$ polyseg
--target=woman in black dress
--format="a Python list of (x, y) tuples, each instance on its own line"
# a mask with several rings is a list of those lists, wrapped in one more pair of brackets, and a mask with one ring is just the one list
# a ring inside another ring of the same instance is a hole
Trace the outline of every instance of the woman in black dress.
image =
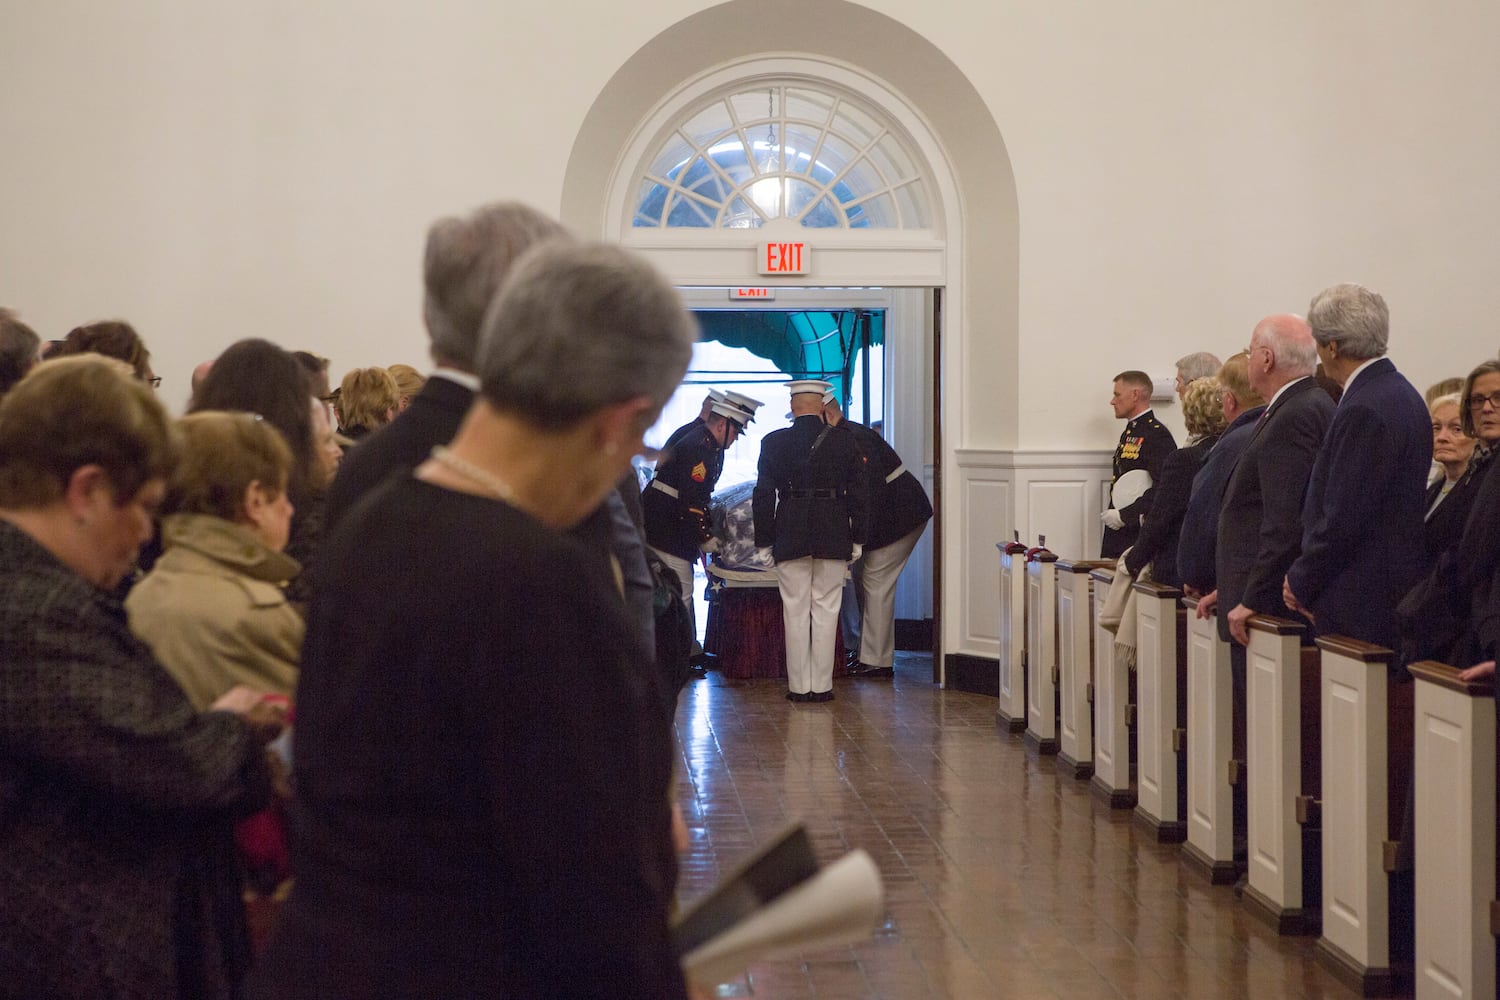
[(480, 391), (456, 438), (410, 475), (393, 477), (350, 510), (328, 538), (310, 614), (297, 701), (295, 886), (251, 987), (254, 997), (683, 996), (684, 984), (669, 943), (667, 916), (675, 878), (668, 795), (672, 759), (670, 721), (658, 674), (632, 633), (608, 551), (565, 534), (600, 505), (642, 446), (642, 435), (680, 381), (691, 354), (692, 324), (672, 289), (645, 263), (612, 246), (563, 244), (540, 246), (521, 258), (486, 318), (479, 359)]

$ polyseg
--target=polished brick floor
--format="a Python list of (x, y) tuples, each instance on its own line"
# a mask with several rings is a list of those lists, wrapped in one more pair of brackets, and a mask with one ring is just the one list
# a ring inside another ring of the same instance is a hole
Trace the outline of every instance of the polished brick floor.
[(887, 892), (887, 917), (867, 944), (754, 965), (746, 977), (718, 986), (718, 997), (991, 998), (1190, 997), (1194, 998), (1355, 997), (1315, 963), (1312, 939), (1280, 938), (1244, 911), (1228, 887), (1215, 887), (1179, 862), (1178, 849), (1158, 845), (1088, 794), (1087, 783), (1056, 775), (1051, 759), (1029, 757), (1020, 740), (997, 731), (994, 698), (944, 691), (932, 685), (930, 657), (900, 653), (896, 680), (836, 680), (834, 703), (792, 705), (778, 681), (731, 682), (714, 673), (683, 690), (676, 722), (684, 759), (678, 787), (694, 842), (683, 864), (682, 899), (694, 900), (755, 843), (794, 818), (805, 822), (819, 856), (829, 861), (852, 847), (868, 850), (882, 871)]

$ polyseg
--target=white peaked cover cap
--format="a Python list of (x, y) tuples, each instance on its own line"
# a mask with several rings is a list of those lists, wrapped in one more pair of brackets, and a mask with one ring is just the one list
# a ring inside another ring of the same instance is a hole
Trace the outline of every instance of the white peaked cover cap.
[(792, 380), (786, 383), (789, 395), (808, 393), (815, 393), (821, 396), (826, 395), (832, 388), (831, 383), (818, 379), (805, 379), (801, 380)]
[(714, 403), (711, 407), (711, 412), (725, 417), (730, 420), (735, 422), (742, 427), (752, 419), (753, 413), (729, 401), (725, 400)]
[(728, 401), (733, 403), (748, 413), (752, 421), (760, 406), (765, 405), (760, 401), (738, 392), (731, 390), (725, 390), (722, 395)]
[(1142, 496), (1153, 484), (1150, 473), (1143, 469), (1135, 469), (1125, 473), (1113, 484), (1111, 497), (1114, 508), (1118, 510), (1128, 507)]

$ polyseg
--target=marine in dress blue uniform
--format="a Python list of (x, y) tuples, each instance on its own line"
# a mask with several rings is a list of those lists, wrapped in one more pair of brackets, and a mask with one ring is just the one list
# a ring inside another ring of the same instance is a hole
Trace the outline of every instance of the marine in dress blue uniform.
[(752, 500), (756, 547), (772, 549), (782, 601), (787, 651), (788, 699), (795, 701), (832, 701), (832, 676), (840, 594), (846, 567), (866, 539), (868, 498), (864, 482), (864, 463), (848, 430), (826, 425), (821, 414), (822, 402), (831, 385), (821, 380), (797, 380), (789, 383), (794, 417), (793, 426), (769, 434), (762, 442), (757, 481)]
[(693, 604), (693, 565), (701, 551), (712, 551), (715, 546), (708, 519), (711, 496), (722, 472), (724, 451), (753, 418), (754, 412), (722, 397), (715, 399), (706, 400), (709, 413), (672, 432), (655, 475), (641, 496), (647, 544), (677, 576), (683, 598), (691, 611)]
[(830, 398), (824, 405), (825, 420), (849, 431), (863, 460), (868, 499), (869, 522), (868, 535), (861, 558), (851, 565), (851, 580), (844, 589), (841, 613), (845, 644), (850, 651), (850, 674), (864, 677), (893, 677), (895, 641), (895, 588), (902, 571), (933, 514), (933, 507), (921, 483), (906, 467), (897, 453), (876, 430), (845, 419), (837, 401)]
[[(1112, 459), (1112, 486), (1128, 473), (1143, 469), (1154, 483), (1159, 477), (1163, 461), (1177, 448), (1171, 431), (1159, 422), (1147, 405), (1151, 392), (1151, 381), (1144, 373), (1128, 371), (1115, 378), (1115, 394), (1112, 400), (1116, 416), (1127, 420)], [(1113, 502), (1100, 518), (1105, 525), (1101, 543), (1101, 558), (1115, 559), (1133, 544), (1140, 530), (1142, 518), (1149, 513), (1153, 492), (1148, 489), (1125, 508), (1116, 509)]]

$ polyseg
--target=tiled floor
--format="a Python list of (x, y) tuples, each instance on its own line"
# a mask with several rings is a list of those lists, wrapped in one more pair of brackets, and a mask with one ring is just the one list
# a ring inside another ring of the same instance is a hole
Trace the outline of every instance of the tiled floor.
[(682, 691), (677, 719), (685, 766), (678, 787), (694, 842), (683, 864), (682, 899), (694, 900), (753, 845), (795, 817), (805, 822), (817, 852), (826, 862), (857, 846), (871, 853), (885, 878), (888, 915), (871, 940), (858, 946), (755, 965), (745, 978), (718, 986), (718, 996), (871, 998), (1356, 997), (1316, 964), (1310, 938), (1280, 938), (1245, 911), (1227, 887), (1215, 887), (1180, 862), (1178, 848), (1158, 845), (1088, 793), (1087, 783), (1056, 774), (1051, 759), (1028, 756), (1019, 738), (1002, 735), (995, 726), (996, 699), (938, 689), (931, 682), (930, 657), (900, 653), (896, 680), (837, 680), (832, 704), (790, 704), (779, 681), (731, 682), (714, 672)]

